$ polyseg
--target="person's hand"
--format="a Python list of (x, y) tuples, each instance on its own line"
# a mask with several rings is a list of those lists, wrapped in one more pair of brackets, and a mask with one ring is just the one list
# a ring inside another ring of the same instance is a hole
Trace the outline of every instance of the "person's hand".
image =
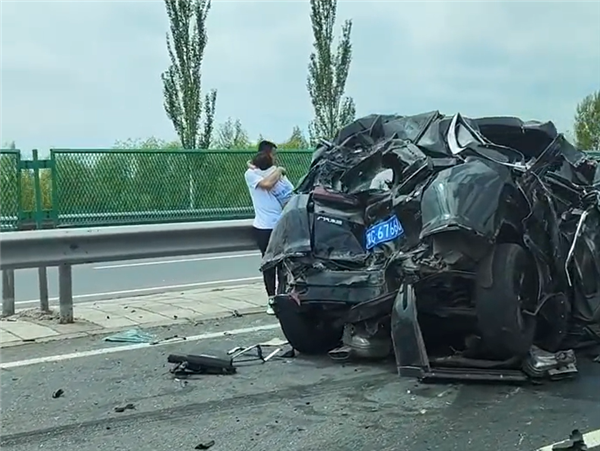
[(251, 160), (248, 160), (247, 163), (248, 168), (251, 169), (255, 169), (256, 167), (252, 164)]
[(279, 167), (280, 172), (282, 176), (285, 176), (286, 174), (286, 169), (283, 167)]

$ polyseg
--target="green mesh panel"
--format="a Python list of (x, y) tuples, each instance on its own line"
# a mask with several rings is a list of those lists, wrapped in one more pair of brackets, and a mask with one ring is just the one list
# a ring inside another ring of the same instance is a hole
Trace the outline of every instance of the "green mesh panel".
[[(54, 161), (53, 200), (58, 225), (62, 227), (119, 224), (131, 224), (201, 220), (223, 220), (249, 218), (253, 216), (251, 200), (244, 179), (247, 162), (255, 153), (254, 151), (183, 151), (161, 150), (56, 150), (51, 150), (51, 157)], [(290, 180), (295, 184), (309, 167), (312, 153), (308, 151), (282, 151), (278, 152), (278, 164), (286, 167)]]
[(19, 171), (20, 165), (20, 152), (17, 150), (0, 150), (0, 230), (14, 230), (18, 229), (19, 219), (21, 215), (21, 192)]

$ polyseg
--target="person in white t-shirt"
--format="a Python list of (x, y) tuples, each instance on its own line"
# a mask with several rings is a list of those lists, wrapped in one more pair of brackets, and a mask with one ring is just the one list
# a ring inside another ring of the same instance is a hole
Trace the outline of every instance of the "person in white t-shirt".
[[(257, 245), (263, 257), (265, 254), (272, 231), (281, 216), (284, 205), (292, 194), (293, 186), (285, 176), (285, 168), (274, 166), (274, 154), (275, 145), (271, 149), (259, 151), (252, 161), (245, 173), (245, 179), (252, 201), (255, 215), (253, 224)], [(267, 314), (273, 314), (272, 303), (276, 293), (277, 281), (281, 274), (277, 267), (263, 271), (263, 278), (269, 301), (267, 308)]]

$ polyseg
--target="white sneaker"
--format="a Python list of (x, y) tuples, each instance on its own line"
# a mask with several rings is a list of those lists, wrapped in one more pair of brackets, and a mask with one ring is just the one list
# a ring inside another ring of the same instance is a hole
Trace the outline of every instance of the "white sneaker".
[(272, 306), (274, 302), (274, 298), (269, 298), (268, 303), (267, 310), (266, 308), (266, 313), (269, 315), (274, 315), (275, 313)]

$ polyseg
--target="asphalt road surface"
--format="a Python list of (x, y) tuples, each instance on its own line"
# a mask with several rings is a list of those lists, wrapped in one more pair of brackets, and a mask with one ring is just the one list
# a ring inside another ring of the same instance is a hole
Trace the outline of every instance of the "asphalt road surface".
[[(73, 286), (74, 302), (85, 302), (175, 290), (199, 288), (218, 285), (243, 284), (260, 280), (260, 255), (256, 252), (244, 252), (246, 253), (219, 254), (152, 260), (116, 262), (75, 266), (73, 270)], [(15, 295), (17, 308), (27, 308), (34, 307), (39, 303), (38, 275), (37, 268), (15, 271)], [(51, 304), (58, 304), (58, 274), (56, 268), (48, 268), (48, 281)]]
[[(166, 345), (130, 346), (120, 353), (103, 350), (125, 345), (104, 343), (100, 337), (6, 348), (2, 351), (1, 404), (2, 426), (0, 445), (5, 451), (82, 451), (193, 450), (200, 444), (208, 445), (214, 441), (211, 451), (349, 451), (358, 449), (384, 451), (503, 451), (534, 450), (566, 438), (574, 427), (593, 434), (600, 428), (600, 364), (581, 360), (579, 379), (536, 386), (419, 384), (412, 380), (399, 379), (392, 364), (338, 364), (323, 358), (298, 357), (270, 361), (264, 364), (250, 362), (239, 368), (237, 374), (226, 376), (202, 375), (183, 383), (168, 373), (167, 355), (171, 353), (214, 353), (271, 339), (281, 334), (272, 318), (254, 315), (198, 325), (155, 330), (160, 336), (187, 335), (188, 340)], [(114, 408), (132, 404), (135, 408), (119, 413)], [(55, 400), (51, 396), (59, 388), (65, 394)], [(225, 336), (206, 335), (216, 331), (230, 331)], [(7, 362), (18, 362), (7, 368)]]

